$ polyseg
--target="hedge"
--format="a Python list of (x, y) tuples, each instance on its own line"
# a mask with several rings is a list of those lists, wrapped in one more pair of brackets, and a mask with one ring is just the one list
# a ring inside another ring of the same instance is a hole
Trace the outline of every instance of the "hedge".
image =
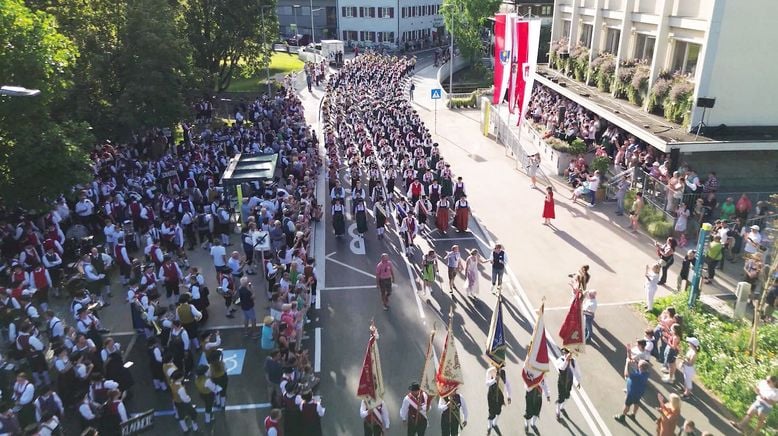
[[(650, 322), (655, 323), (657, 318), (666, 307), (673, 306), (684, 319), (683, 337), (695, 337), (701, 342), (701, 349), (695, 365), (698, 379), (705, 388), (717, 396), (724, 406), (728, 409), (739, 419), (743, 417), (755, 396), (752, 388), (759, 380), (763, 380), (769, 375), (778, 375), (778, 323), (760, 325), (758, 340), (757, 354), (754, 358), (748, 354), (751, 323), (728, 318), (698, 301), (692, 310), (688, 308), (688, 291), (655, 300), (653, 312), (646, 314)], [(768, 417), (767, 424), (772, 430), (765, 430), (763, 434), (773, 434), (778, 426), (778, 414), (774, 410)], [(679, 355), (683, 355), (686, 351), (684, 347)], [(687, 346), (684, 340), (683, 347)]]
[[(658, 240), (663, 240), (672, 234), (673, 226), (673, 222), (667, 219), (667, 215), (662, 210), (658, 209), (648, 202), (644, 200), (644, 206), (638, 219), (639, 222), (649, 235)], [(630, 211), (635, 200), (635, 191), (629, 190), (625, 198), (625, 210)]]

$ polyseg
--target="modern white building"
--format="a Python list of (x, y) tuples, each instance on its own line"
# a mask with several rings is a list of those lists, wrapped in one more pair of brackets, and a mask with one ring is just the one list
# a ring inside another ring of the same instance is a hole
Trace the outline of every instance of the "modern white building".
[(398, 44), (425, 41), (427, 46), (442, 37), (444, 29), (443, 19), (440, 13), (441, 0), (337, 0), (339, 36), (343, 40), (349, 42), (393, 43)]
[[(694, 88), (689, 124), (683, 127), (646, 113), (644, 108), (638, 107), (568, 79), (551, 80), (554, 70), (546, 70), (538, 76), (538, 81), (626, 129), (663, 151), (679, 154), (682, 161), (693, 156), (707, 167), (722, 167), (732, 159), (753, 164), (753, 170), (768, 174), (770, 179), (778, 182), (778, 91), (773, 82), (778, 75), (778, 59), (773, 52), (778, 37), (778, 0), (555, 0), (551, 41), (566, 40), (571, 54), (578, 44), (589, 48), (589, 63), (604, 51), (616, 56), (616, 75), (623, 61), (641, 60), (650, 66), (649, 90), (663, 72), (687, 74)], [(699, 98), (716, 100), (714, 106), (705, 110)], [(706, 126), (698, 138), (694, 134), (703, 118)]]

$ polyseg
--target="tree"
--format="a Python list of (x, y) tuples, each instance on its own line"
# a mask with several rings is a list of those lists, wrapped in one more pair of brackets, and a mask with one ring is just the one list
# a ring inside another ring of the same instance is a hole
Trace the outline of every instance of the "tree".
[(245, 0), (190, 0), (185, 3), (185, 16), (187, 36), (194, 52), (194, 62), (206, 90), (220, 92), (226, 90), (237, 73), (247, 76), (255, 74), (269, 62), (272, 51), (272, 43), (278, 36), (278, 25), (275, 13), (275, 1)]
[(120, 69), (117, 61), (120, 53), (120, 33), (125, 23), (128, 2), (111, 0), (27, 0), (27, 4), (34, 9), (45, 11), (55, 17), (60, 31), (75, 43), (79, 54), (74, 67), (78, 74), (73, 77), (73, 85), (67, 90), (64, 100), (52, 109), (55, 115), (86, 121), (93, 127), (93, 131), (99, 138), (116, 138), (129, 135), (115, 122), (118, 114), (116, 105), (120, 98), (121, 86), (118, 76)]
[(0, 12), (0, 72), (0, 76), (5, 83), (42, 90), (37, 97), (0, 97), (0, 193), (7, 205), (31, 208), (42, 206), (45, 200), (67, 191), (75, 184), (87, 180), (90, 175), (87, 152), (93, 142), (87, 125), (58, 120), (52, 116), (51, 108), (62, 100), (72, 82), (72, 69), (78, 54), (73, 42), (57, 31), (54, 18), (45, 12), (31, 10), (20, 0), (4, 0)]
[(121, 48), (117, 61), (119, 67), (118, 78), (121, 88), (117, 106), (117, 118), (124, 131), (136, 131), (153, 127), (172, 126), (178, 122), (185, 113), (185, 94), (188, 88), (191, 71), (188, 45), (176, 23), (176, 10), (167, 2), (160, 2), (156, 0), (133, 0), (128, 7), (126, 23), (121, 32)]
[(502, 0), (444, 0), (441, 9), (447, 31), (454, 33), (455, 44), (459, 49), (460, 53), (467, 59), (472, 62), (482, 57), (484, 45), (482, 38), (483, 30), (488, 21), (499, 9)]

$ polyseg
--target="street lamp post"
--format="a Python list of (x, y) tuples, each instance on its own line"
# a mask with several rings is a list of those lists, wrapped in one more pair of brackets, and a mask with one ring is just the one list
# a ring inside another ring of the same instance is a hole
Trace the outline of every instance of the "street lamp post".
[[(267, 36), (267, 31), (265, 17), (264, 12), (265, 8), (271, 7), (273, 6), (266, 5), (264, 6), (260, 6), (261, 19), (262, 25), (262, 33), (263, 45), (267, 50), (267, 44), (266, 40)], [(266, 81), (268, 93), (268, 97), (271, 97), (272, 93), (271, 89), (270, 76), (270, 68), (269, 70), (270, 59), (267, 60), (266, 67)]]
[(293, 5), (294, 18), (295, 28), (295, 42), (299, 49), (299, 41), (298, 37), (299, 31), (298, 33), (297, 13), (297, 9), (301, 7), (300, 5)]
[(37, 89), (29, 89), (24, 87), (18, 86), (4, 85), (0, 87), (0, 95), (16, 97), (31, 97), (39, 95), (41, 91)]
[(315, 38), (314, 21), (314, 17), (313, 0), (310, 0), (310, 10), (311, 30), (311, 41), (314, 45), (315, 43)]

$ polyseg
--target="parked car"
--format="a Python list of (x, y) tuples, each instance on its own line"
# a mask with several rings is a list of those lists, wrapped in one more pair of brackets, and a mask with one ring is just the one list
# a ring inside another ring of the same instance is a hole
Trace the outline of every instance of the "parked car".
[(286, 43), (292, 46), (307, 46), (311, 41), (310, 35), (304, 35), (298, 34), (297, 36), (293, 35), (285, 38)]

